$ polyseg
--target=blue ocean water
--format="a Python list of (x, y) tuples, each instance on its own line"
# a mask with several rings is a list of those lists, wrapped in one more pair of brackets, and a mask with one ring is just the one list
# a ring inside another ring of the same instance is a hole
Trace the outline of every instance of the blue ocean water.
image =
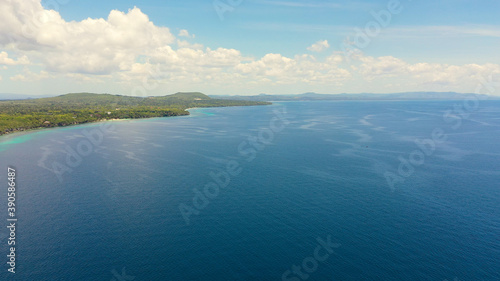
[(460, 101), (339, 101), (335, 102), (282, 102), (267, 106), (191, 109), (192, 116), (110, 122), (30, 132), (0, 137), (0, 188), (0, 212), (7, 218), (7, 166), (15, 167), (17, 184), (16, 274), (7, 272), (7, 227), (0, 227), (1, 280), (383, 280), (500, 280), (500, 101), (481, 101), (473, 104)]

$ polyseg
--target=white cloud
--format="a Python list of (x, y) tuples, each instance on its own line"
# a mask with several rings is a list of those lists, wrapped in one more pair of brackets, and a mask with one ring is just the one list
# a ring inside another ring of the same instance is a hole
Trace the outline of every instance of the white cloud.
[(205, 47), (201, 44), (199, 44), (197, 43), (193, 44), (187, 41), (181, 40), (177, 40), (177, 46), (180, 48), (187, 48), (198, 49), (202, 49)]
[(74, 81), (80, 83), (85, 83), (87, 82), (95, 84), (96, 83), (104, 83), (104, 80), (100, 78), (109, 78), (109, 75), (102, 75), (98, 76), (92, 75), (93, 76), (77, 73), (68, 73), (63, 76), (73, 80), (71, 81)]
[(178, 36), (180, 37), (195, 38), (195, 35), (194, 34), (190, 34), (186, 29), (182, 29), (181, 31), (180, 29)]
[(324, 41), (319, 41), (307, 48), (307, 50), (315, 52), (321, 52), (329, 48), (330, 46), (327, 40), (322, 40)]
[(16, 65), (26, 65), (30, 63), (28, 58), (27, 56), (23, 56), (15, 60), (9, 57), (8, 53), (4, 51), (3, 51), (1, 52), (0, 53), (0, 65), (7, 65), (11, 66)]
[(10, 77), (10, 80), (15, 81), (27, 81), (27, 79), (24, 75), (20, 74), (18, 74), (12, 77)]
[(490, 63), (481, 65), (477, 64), (452, 65), (448, 64), (426, 63), (425, 62), (412, 64), (391, 56), (377, 57), (377, 58), (360, 54), (357, 58), (359, 65), (352, 69), (358, 73), (367, 81), (394, 81), (403, 82), (408, 89), (424, 89), (433, 90), (444, 89), (462, 92), (467, 91), (472, 92), (482, 79), (491, 75), (496, 75), (500, 74), (500, 65)]
[(323, 62), (318, 62), (314, 56), (308, 55), (298, 55), (293, 58), (288, 58), (278, 54), (267, 54), (259, 60), (255, 60), (248, 63), (241, 63), (236, 66), (236, 70), (243, 74), (256, 78), (270, 78), (276, 83), (284, 84), (289, 83), (329, 83), (336, 84), (341, 83), (351, 78), (351, 74), (346, 70), (339, 67), (331, 61)]
[(156, 50), (150, 54), (150, 62), (156, 64), (163, 64), (168, 67), (173, 68), (186, 68), (198, 66), (208, 68), (212, 67), (217, 68), (228, 67), (233, 66), (240, 62), (243, 58), (241, 55), (240, 51), (233, 49), (219, 48), (215, 50), (208, 48), (204, 50), (185, 47), (174, 50), (169, 45)]
[[(134, 8), (127, 12), (111, 11), (106, 19), (86, 19), (82, 21), (66, 21), (55, 11), (43, 9), (39, 0), (0, 0), (0, 10), (6, 12), (0, 24), (0, 46), (9, 52), (0, 50), (0, 67), (15, 65), (37, 65), (37, 72), (26, 67), (22, 72), (9, 78), (13, 81), (27, 81), (62, 78), (72, 82), (107, 85), (117, 84), (129, 90), (134, 86), (147, 84), (146, 90), (155, 89), (151, 85), (162, 84), (174, 91), (198, 85), (203, 88), (229, 89), (266, 88), (275, 89), (286, 84), (289, 89), (309, 88), (322, 89), (326, 92), (337, 92), (339, 88), (349, 84), (366, 86), (378, 83), (390, 91), (411, 90), (442, 90), (473, 91), (479, 79), (500, 72), (500, 66), (496, 64), (477, 64), (455, 65), (422, 62), (413, 64), (392, 56), (373, 57), (360, 53), (353, 54), (349, 63), (338, 51), (321, 60), (310, 54), (299, 54), (288, 57), (278, 53), (270, 53), (258, 58), (247, 57), (238, 50), (225, 48), (207, 48), (200, 44), (179, 39), (194, 38), (186, 29), (179, 30), (177, 39), (168, 28), (154, 25), (140, 9)], [(306, 49), (313, 52), (322, 52), (331, 47), (326, 39), (315, 43)]]
[(8, 14), (6, 19), (0, 26), (0, 43), (25, 51), (45, 65), (48, 70), (58, 72), (68, 72), (102, 74), (118, 71), (127, 70), (139, 55), (174, 42), (175, 38), (170, 32), (168, 28), (155, 26), (140, 9), (134, 8), (125, 13), (115, 10), (111, 11), (107, 19), (88, 19), (78, 22), (74, 21), (68, 22), (62, 19), (58, 12), (45, 9), (40, 5), (40, 1), (32, 0), (21, 1), (7, 0), (0, 3), (0, 8)]
[(370, 80), (381, 77), (394, 77), (394, 76), (407, 74), (407, 68), (408, 64), (401, 60), (397, 58), (389, 56), (380, 57), (376, 58), (367, 56), (362, 56), (358, 59), (363, 63), (359, 67), (359, 73), (362, 74), (365, 79)]
[(13, 81), (18, 81), (27, 82), (36, 81), (44, 79), (53, 78), (52, 74), (51, 76), (47, 71), (42, 71), (38, 73), (35, 73), (26, 68), (25, 68), (23, 74), (18, 74), (9, 78)]

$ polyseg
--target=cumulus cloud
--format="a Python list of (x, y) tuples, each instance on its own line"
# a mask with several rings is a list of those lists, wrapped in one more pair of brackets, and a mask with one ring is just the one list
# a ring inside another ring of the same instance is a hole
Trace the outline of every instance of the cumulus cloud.
[(14, 76), (10, 77), (10, 80), (15, 81), (20, 81), (25, 82), (36, 81), (49, 78), (53, 78), (52, 77), (47, 71), (42, 71), (38, 73), (35, 73), (26, 68), (25, 68), (23, 74), (18, 74)]
[(308, 55), (298, 55), (293, 58), (284, 57), (280, 54), (267, 54), (259, 60), (255, 60), (248, 63), (241, 63), (236, 66), (236, 70), (241, 73), (250, 75), (257, 78), (269, 78), (278, 83), (295, 83), (299, 82), (308, 83), (331, 83), (333, 84), (342, 82), (350, 78), (351, 74), (346, 70), (328, 60), (325, 62), (318, 62), (314, 56)]
[(177, 46), (180, 48), (185, 48), (198, 49), (202, 49), (205, 47), (201, 44), (195, 43), (194, 44), (184, 40), (177, 40)]
[[(348, 62), (340, 52), (334, 52), (321, 60), (310, 54), (299, 54), (289, 57), (278, 53), (270, 53), (257, 58), (245, 56), (239, 50), (228, 48), (208, 48), (198, 43), (193, 43), (179, 39), (195, 38), (186, 29), (180, 30), (176, 38), (167, 27), (156, 26), (140, 9), (135, 7), (125, 12), (114, 10), (110, 12), (107, 18), (89, 19), (66, 22), (57, 11), (44, 9), (38, 0), (0, 0), (0, 10), (5, 12), (0, 24), (0, 44), (6, 51), (0, 50), (0, 67), (26, 65), (23, 72), (9, 78), (13, 81), (27, 81), (58, 78), (62, 77), (83, 83), (119, 84), (128, 89), (135, 84), (142, 84), (148, 91), (157, 82), (172, 86), (190, 87), (194, 82), (206, 87), (232, 87), (237, 90), (247, 85), (257, 85), (265, 87), (287, 84), (291, 88), (301, 84), (306, 88), (318, 86), (333, 92), (332, 86), (342, 86), (348, 83), (354, 84), (379, 83), (395, 88), (399, 84), (404, 84), (405, 90), (440, 89), (465, 91), (474, 87), (479, 78), (500, 72), (500, 66), (496, 64), (477, 64), (455, 65), (422, 62), (413, 64), (392, 56), (372, 57), (359, 52), (352, 55)], [(326, 39), (306, 48), (312, 52), (322, 52), (331, 47)], [(28, 69), (34, 65), (38, 66), (36, 72)]]
[(319, 41), (315, 43), (306, 49), (313, 52), (321, 52), (329, 48), (330, 46), (327, 40), (322, 40), (324, 41)]
[(362, 74), (365, 79), (370, 80), (381, 77), (390, 77), (407, 74), (407, 68), (408, 64), (401, 60), (397, 58), (389, 56), (380, 57), (376, 58), (368, 56), (362, 56), (358, 58), (362, 63), (359, 68), (359, 73)]
[(0, 53), (0, 65), (7, 65), (11, 66), (16, 65), (26, 65), (30, 63), (28, 58), (27, 56), (23, 56), (17, 59), (17, 60), (10, 58), (9, 57), (8, 53), (4, 51), (3, 51), (1, 52)]
[(191, 35), (186, 29), (182, 29), (181, 31), (180, 29), (178, 36), (180, 37), (195, 38), (195, 35), (193, 34)]
[(376, 57), (367, 56), (361, 54), (356, 57), (358, 64), (353, 69), (368, 81), (388, 79), (394, 78), (398, 81), (405, 81), (406, 86), (417, 87), (429, 87), (431, 89), (445, 88), (461, 91), (465, 89), (473, 90), (475, 86), (485, 77), (500, 74), (500, 65), (488, 63), (480, 65), (476, 64), (455, 65), (434, 63), (416, 63), (412, 64), (391, 56)]
[(32, 57), (40, 61), (51, 71), (102, 74), (128, 69), (139, 54), (150, 51), (174, 42), (175, 38), (170, 32), (168, 28), (155, 26), (141, 10), (135, 7), (126, 13), (115, 10), (111, 11), (107, 19), (88, 19), (78, 22), (74, 21), (68, 22), (61, 18), (58, 12), (44, 9), (41, 5), (39, 0), (29, 0), (23, 1), (7, 0), (1, 2), (0, 7), (6, 17), (0, 25), (0, 44), (21, 50), (25, 50)]
[(10, 78), (10, 80), (15, 81), (27, 81), (27, 79), (25, 75), (19, 74), (17, 75), (16, 75)]

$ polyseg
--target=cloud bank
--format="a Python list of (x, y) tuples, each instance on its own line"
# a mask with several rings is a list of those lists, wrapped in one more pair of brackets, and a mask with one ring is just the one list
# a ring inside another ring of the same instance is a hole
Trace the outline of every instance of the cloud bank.
[(310, 54), (298, 54), (288, 57), (278, 53), (269, 53), (261, 57), (248, 56), (235, 49), (221, 47), (213, 49), (191, 42), (196, 37), (187, 30), (181, 28), (176, 37), (168, 27), (157, 26), (137, 6), (125, 12), (112, 10), (107, 18), (87, 19), (80, 21), (65, 21), (57, 11), (45, 9), (38, 0), (2, 0), (0, 6), (4, 17), (0, 23), (0, 66), (7, 68), (23, 66), (16, 74), (11, 76), (9, 80), (15, 82), (34, 80), (47, 80), (65, 77), (89, 83), (102, 82), (129, 85), (143, 84), (153, 79), (159, 86), (184, 88), (196, 84), (209, 88), (229, 89), (235, 92), (239, 89), (256, 87), (278, 89), (283, 85), (301, 85), (305, 88), (336, 92), (346, 85), (375, 83), (388, 91), (397, 91), (404, 88), (408, 90), (441, 90), (472, 91), (481, 77), (500, 74), (500, 66), (496, 64), (481, 64), (452, 65), (421, 62), (413, 64), (392, 56), (372, 57), (358, 51), (348, 62), (340, 50), (326, 52), (330, 47), (328, 40), (318, 41), (306, 49), (312, 52), (324, 54), (321, 58)]

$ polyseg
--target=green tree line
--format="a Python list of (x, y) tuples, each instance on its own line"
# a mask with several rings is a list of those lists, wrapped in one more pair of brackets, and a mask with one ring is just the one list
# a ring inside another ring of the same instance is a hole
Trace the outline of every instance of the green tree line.
[(152, 97), (147, 98), (105, 94), (76, 93), (54, 97), (35, 99), (0, 101), (0, 135), (11, 132), (38, 128), (66, 126), (112, 119), (144, 118), (189, 115), (187, 108), (198, 107), (248, 106), (270, 104), (265, 102), (242, 101), (213, 99), (201, 93), (178, 93), (170, 96)]

